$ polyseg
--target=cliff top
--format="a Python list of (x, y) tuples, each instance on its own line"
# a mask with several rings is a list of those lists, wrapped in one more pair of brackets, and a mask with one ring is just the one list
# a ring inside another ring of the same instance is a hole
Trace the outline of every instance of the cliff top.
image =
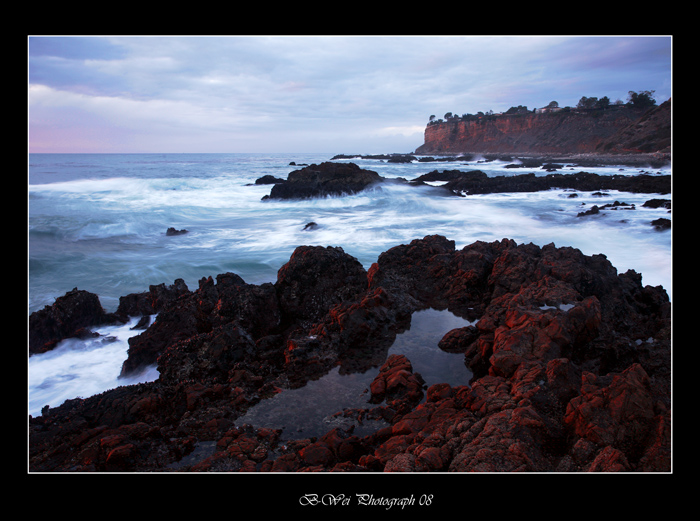
[(426, 126), (423, 144), (413, 152), (418, 155), (449, 155), (469, 153), (476, 154), (515, 154), (519, 156), (554, 156), (561, 159), (574, 157), (578, 158), (586, 154), (611, 154), (617, 156), (621, 154), (646, 154), (667, 155), (670, 161), (671, 143), (671, 99), (648, 110), (627, 106), (604, 109), (565, 109), (555, 112), (505, 114), (476, 117), (453, 117), (446, 121), (432, 121)]

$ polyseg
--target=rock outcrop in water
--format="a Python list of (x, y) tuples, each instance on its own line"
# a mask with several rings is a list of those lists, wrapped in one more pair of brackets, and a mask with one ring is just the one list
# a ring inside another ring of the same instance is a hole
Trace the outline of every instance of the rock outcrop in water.
[(569, 174), (554, 173), (543, 176), (538, 176), (532, 173), (509, 176), (496, 176), (490, 177), (484, 172), (477, 170), (465, 172), (457, 170), (446, 170), (444, 171), (433, 171), (418, 177), (411, 183), (416, 184), (433, 181), (445, 181), (443, 188), (455, 194), (478, 194), (512, 192), (534, 192), (555, 189), (573, 189), (583, 191), (615, 190), (634, 193), (648, 193), (671, 194), (671, 175), (650, 175), (646, 174), (632, 175), (600, 175), (592, 173), (580, 172)]
[(342, 163), (324, 162), (319, 165), (313, 164), (290, 173), (286, 181), (279, 181), (273, 185), (270, 195), (262, 199), (302, 199), (316, 197), (322, 197), (330, 195), (343, 195), (356, 193), (384, 180), (378, 173), (370, 170), (362, 169), (354, 163)]
[(55, 348), (60, 341), (69, 338), (78, 338), (92, 336), (91, 328), (123, 322), (123, 317), (113, 314), (106, 313), (100, 304), (98, 296), (83, 290), (74, 289), (58, 299), (53, 304), (31, 314), (28, 323), (28, 354), (31, 355), (45, 352)]
[[(372, 171), (364, 169), (353, 163), (336, 163), (326, 162), (319, 165), (313, 165), (290, 173), (287, 180), (278, 180), (273, 186), (270, 194), (262, 199), (300, 199), (353, 194), (385, 182), (406, 183), (412, 185), (423, 185), (427, 182), (445, 181), (441, 188), (454, 195), (508, 192), (536, 192), (555, 188), (587, 191), (616, 190), (637, 193), (654, 193), (667, 194), (671, 192), (671, 175), (653, 175), (642, 173), (638, 175), (601, 175), (581, 171), (569, 174), (553, 173), (543, 176), (532, 173), (503, 176), (490, 176), (479, 170), (464, 171), (456, 170), (433, 171), (422, 175), (411, 181), (400, 178), (389, 180)], [(541, 167), (555, 170), (562, 165), (545, 165)]]
[[(367, 272), (340, 248), (299, 247), (273, 283), (252, 286), (233, 273), (203, 280), (193, 292), (177, 284), (161, 302), (157, 319), (133, 341), (125, 368), (156, 361), (160, 374), (158, 381), (122, 387), (87, 398), (76, 398), (29, 419), (29, 471), (308, 471), (403, 472), (426, 471), (569, 472), (602, 471), (670, 472), (671, 327), (670, 302), (664, 288), (645, 286), (634, 271), (619, 274), (603, 255), (585, 256), (578, 249), (515, 243), (511, 240), (477, 242), (457, 251), (454, 242), (442, 236), (430, 236), (384, 251)], [(381, 368), (369, 391), (367, 408), (338, 411), (348, 419), (382, 418), (387, 425), (363, 437), (338, 426), (319, 437), (280, 442), (280, 430), (233, 425), (235, 420), (258, 401), (322, 375), (339, 364), (345, 372), (373, 366)], [(409, 326), (411, 313), (429, 307), (448, 309), (459, 316), (480, 318), (475, 325), (447, 332), (441, 343), (452, 352), (462, 352), (475, 377), (469, 385), (434, 384), (427, 389), (405, 356), (385, 356), (396, 334)], [(144, 294), (123, 300), (141, 309), (151, 297)]]

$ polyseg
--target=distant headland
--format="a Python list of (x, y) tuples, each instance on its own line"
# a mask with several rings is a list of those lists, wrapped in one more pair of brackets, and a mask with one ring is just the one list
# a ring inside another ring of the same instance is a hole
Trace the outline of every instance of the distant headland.
[(602, 154), (626, 155), (633, 154), (652, 154), (670, 159), (671, 147), (671, 98), (657, 106), (652, 96), (654, 91), (638, 93), (630, 91), (630, 101), (626, 103), (611, 103), (607, 97), (601, 99), (582, 97), (576, 107), (561, 107), (554, 101), (545, 107), (529, 110), (523, 106), (512, 107), (503, 113), (483, 112), (458, 116), (448, 111), (440, 120), (431, 115), (424, 134), (424, 143), (415, 150), (416, 155), (484, 154), (488, 153), (538, 156), (557, 154), (561, 155)]

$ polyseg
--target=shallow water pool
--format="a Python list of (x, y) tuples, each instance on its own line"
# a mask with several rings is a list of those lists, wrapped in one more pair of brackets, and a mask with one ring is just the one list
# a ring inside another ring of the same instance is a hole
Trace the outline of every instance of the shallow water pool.
[[(286, 390), (257, 404), (235, 422), (237, 426), (249, 424), (257, 428), (283, 429), (281, 439), (294, 439), (321, 436), (333, 428), (354, 426), (354, 433), (361, 436), (369, 434), (387, 424), (377, 420), (364, 420), (361, 425), (355, 420), (335, 415), (344, 409), (369, 408), (377, 406), (367, 403), (370, 397), (369, 386), (379, 372), (379, 366), (361, 373), (342, 374), (338, 365), (328, 373), (317, 380), (309, 381), (304, 387)], [(471, 371), (465, 366), (463, 354), (445, 352), (438, 347), (438, 343), (446, 333), (453, 329), (467, 326), (474, 323), (459, 317), (446, 310), (427, 309), (413, 313), (409, 329), (398, 335), (386, 355), (403, 354), (411, 361), (414, 373), (420, 373), (428, 387), (437, 383), (447, 383), (453, 386), (467, 385), (472, 376)]]

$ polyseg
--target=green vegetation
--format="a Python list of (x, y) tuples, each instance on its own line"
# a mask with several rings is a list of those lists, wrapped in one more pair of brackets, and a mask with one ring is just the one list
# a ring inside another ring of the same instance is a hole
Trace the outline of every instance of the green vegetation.
[(648, 108), (656, 105), (656, 101), (653, 96), (655, 90), (649, 91), (643, 91), (638, 93), (633, 91), (629, 91), (628, 96), (629, 104), (635, 107)]
[[(559, 107), (558, 101), (552, 101), (546, 106), (539, 110), (543, 112), (557, 113), (574, 111), (579, 112), (598, 112), (613, 109), (617, 110), (627, 108), (650, 108), (656, 105), (654, 97), (654, 90), (637, 92), (629, 90), (627, 104), (618, 99), (614, 103), (606, 96), (601, 98), (583, 96), (575, 107)], [(516, 116), (536, 113), (539, 109), (528, 110), (527, 106), (517, 105), (500, 114), (494, 114), (492, 110), (471, 114), (467, 113), (460, 116), (452, 112), (447, 112), (442, 119), (436, 119), (435, 115), (430, 116), (428, 125), (439, 124), (446, 122), (471, 121), (481, 122), (491, 120), (501, 116)]]

